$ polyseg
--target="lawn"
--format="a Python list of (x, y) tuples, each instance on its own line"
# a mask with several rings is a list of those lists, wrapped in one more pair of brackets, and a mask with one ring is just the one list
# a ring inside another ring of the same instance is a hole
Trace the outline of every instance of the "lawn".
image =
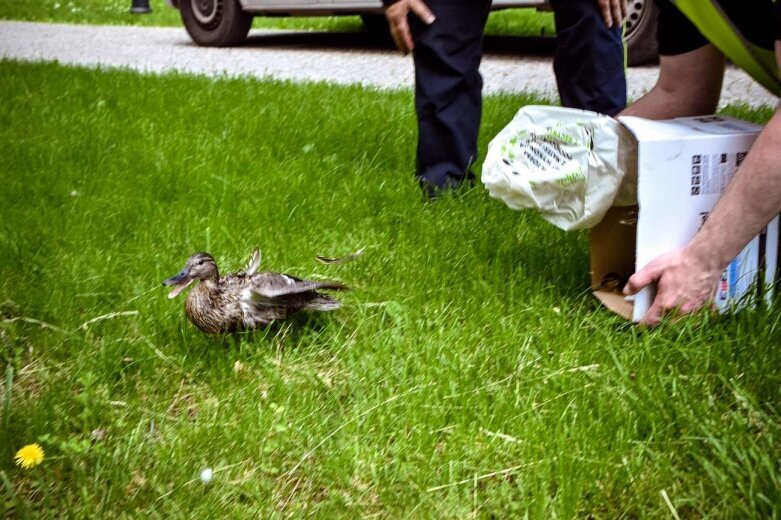
[[(413, 179), (414, 117), (410, 92), (381, 93), (360, 88), (76, 69), (0, 62), (0, 327), (2, 390), (0, 394), (0, 507), (10, 517), (297, 517), (464, 517), (599, 518), (694, 517), (777, 517), (780, 513), (781, 305), (732, 316), (701, 316), (648, 331), (632, 327), (600, 307), (588, 291), (587, 233), (562, 233), (532, 214), (511, 211), (479, 189), (424, 203)], [(296, 319), (263, 331), (220, 337), (204, 335), (185, 320), (181, 299), (169, 300), (160, 280), (177, 273), (190, 253), (206, 249), (225, 271), (239, 269), (255, 244), (263, 248), (263, 269), (341, 280), (353, 287), (339, 312)], [(514, 96), (486, 99), (481, 149), (520, 106), (540, 100)], [(12, 464), (15, 450), (34, 441), (47, 451), (42, 465), (25, 470)], [(366, 247), (365, 256), (345, 265), (320, 265), (314, 255), (339, 256)], [(766, 121), (771, 110), (732, 109), (744, 118)], [(197, 477), (208, 466), (216, 471), (207, 487)]]
[[(151, 13), (142, 15), (129, 14), (131, 0), (40, 0), (35, 2), (12, 0), (0, 0), (0, 19), (38, 21), (47, 22), (163, 26), (182, 26), (178, 11), (166, 5), (165, 0), (150, 0)], [(486, 31), (488, 34), (538, 36), (542, 34), (550, 35), (554, 33), (553, 15), (548, 12), (538, 12), (532, 9), (513, 9), (491, 13)], [(326, 31), (359, 31), (362, 26), (360, 18), (356, 16), (345, 16), (341, 17), (300, 17), (294, 18), (256, 17), (253, 26), (258, 29), (288, 29)]]

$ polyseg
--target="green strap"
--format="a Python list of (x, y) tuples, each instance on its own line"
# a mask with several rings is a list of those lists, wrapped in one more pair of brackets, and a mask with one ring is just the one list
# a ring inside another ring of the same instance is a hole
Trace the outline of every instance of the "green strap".
[(722, 11), (720, 7), (714, 4), (713, 0), (671, 0), (699, 30), (705, 37), (725, 54), (731, 61), (744, 70), (766, 88), (776, 95), (781, 95), (781, 78), (774, 51), (755, 45), (744, 38)]

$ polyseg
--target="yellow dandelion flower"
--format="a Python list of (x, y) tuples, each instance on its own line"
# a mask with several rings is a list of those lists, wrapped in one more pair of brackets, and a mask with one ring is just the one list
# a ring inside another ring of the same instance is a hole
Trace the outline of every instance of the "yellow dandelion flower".
[(39, 444), (36, 443), (30, 444), (23, 447), (15, 454), (15, 463), (25, 469), (31, 468), (41, 463), (44, 459), (44, 451)]

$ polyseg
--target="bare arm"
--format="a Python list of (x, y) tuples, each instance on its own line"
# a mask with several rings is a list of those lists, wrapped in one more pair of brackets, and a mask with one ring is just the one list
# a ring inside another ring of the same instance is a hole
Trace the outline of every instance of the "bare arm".
[(637, 116), (655, 120), (709, 114), (716, 110), (721, 90), (725, 60), (723, 54), (712, 45), (708, 44), (693, 51), (675, 56), (660, 56), (660, 73), (657, 82), (651, 91), (639, 100), (628, 107), (619, 115)]
[[(728, 188), (697, 235), (686, 247), (658, 257), (630, 278), (624, 292), (635, 293), (652, 282), (657, 281), (657, 296), (642, 321), (650, 326), (658, 323), (664, 313), (671, 310), (676, 310), (684, 314), (698, 310), (710, 300), (721, 273), (726, 266), (755, 235), (776, 215), (781, 211), (781, 158), (778, 153), (781, 148), (781, 113), (778, 109), (760, 135)], [(781, 57), (781, 42), (776, 42), (776, 55)]]

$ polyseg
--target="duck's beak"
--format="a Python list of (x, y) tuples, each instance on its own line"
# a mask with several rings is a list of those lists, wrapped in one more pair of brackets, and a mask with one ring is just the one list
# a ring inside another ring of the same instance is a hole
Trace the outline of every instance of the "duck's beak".
[(190, 276), (187, 267), (176, 275), (163, 281), (163, 285), (169, 286), (174, 285), (174, 289), (169, 293), (168, 298), (170, 299), (174, 298), (196, 280)]

